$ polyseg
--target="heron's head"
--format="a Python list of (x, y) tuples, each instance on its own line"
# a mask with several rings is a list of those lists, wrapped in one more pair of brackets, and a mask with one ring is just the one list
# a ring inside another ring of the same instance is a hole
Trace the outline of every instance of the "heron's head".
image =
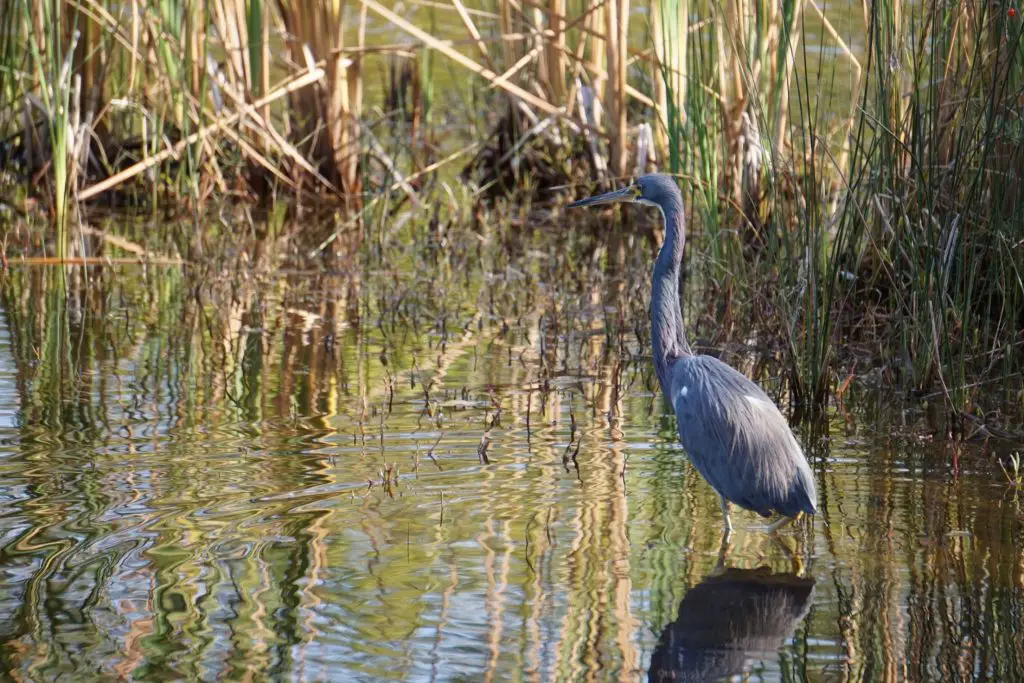
[(568, 205), (569, 208), (598, 205), (611, 203), (634, 202), (658, 207), (664, 210), (673, 202), (678, 202), (680, 198), (680, 192), (672, 177), (660, 174), (651, 174), (638, 177), (628, 185), (617, 190), (579, 200)]

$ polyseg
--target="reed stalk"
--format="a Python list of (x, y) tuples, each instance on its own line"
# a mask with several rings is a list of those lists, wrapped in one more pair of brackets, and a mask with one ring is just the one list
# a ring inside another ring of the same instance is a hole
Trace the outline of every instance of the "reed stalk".
[(657, 124), (655, 132), (659, 156), (668, 157), (670, 171), (680, 173), (679, 151), (680, 133), (686, 122), (687, 56), (689, 41), (689, 0), (658, 0), (651, 3), (651, 36), (655, 58), (652, 76), (655, 93)]
[(605, 15), (605, 31), (608, 41), (608, 55), (607, 68), (609, 75), (606, 93), (606, 103), (611, 131), (610, 140), (609, 169), (613, 176), (620, 179), (625, 177), (628, 162), (627, 149), (626, 83), (629, 0), (608, 0)]
[[(1020, 19), (1009, 5), (943, 0), (920, 6), (893, 0), (865, 2), (864, 25), (836, 27), (828, 6), (814, 0), (635, 0), (496, 0), (491, 12), (454, 0), (446, 23), (443, 5), (401, 14), (375, 0), (350, 3), (249, 0), (48, 0), (38, 3), (14, 0), (15, 12), (0, 15), (0, 94), (0, 135), (25, 178), (44, 178), (53, 209), (57, 256), (67, 256), (67, 224), (74, 205), (117, 189), (127, 194), (145, 177), (153, 207), (169, 192), (199, 208), (203, 198), (241, 186), (262, 197), (267, 182), (303, 194), (313, 178), (317, 189), (342, 191), (354, 216), (365, 179), (397, 188), (417, 206), (430, 201), (421, 181), (452, 156), (440, 132), (441, 76), (457, 66), (484, 107), (468, 113), (476, 130), (499, 130), (505, 137), (494, 155), (476, 155), (499, 170), (511, 167), (521, 190), (589, 179), (608, 183), (640, 166), (644, 125), (652, 123), (660, 167), (683, 176), (713, 341), (724, 343), (734, 335), (731, 319), (749, 313), (765, 337), (779, 335), (797, 401), (823, 406), (838, 375), (844, 341), (854, 336), (891, 361), (893, 381), (913, 391), (939, 386), (951, 406), (966, 412), (979, 395), (968, 388), (975, 374), (1021, 372), (1018, 336), (1024, 295), (1020, 279), (1022, 137), (1019, 93), (1024, 85)], [(413, 109), (425, 116), (406, 128), (414, 155), (385, 149), (390, 138), (368, 128), (364, 108), (364, 72), (372, 72), (370, 50), (414, 60), (420, 70)], [(367, 46), (369, 23), (403, 34), (385, 46)], [(532, 156), (546, 175), (532, 176), (521, 161)], [(821, 46), (804, 42), (811, 31), (821, 36)], [(835, 59), (823, 59), (821, 47), (834, 48)], [(647, 42), (639, 37), (645, 9)]]
[(54, 251), (58, 259), (66, 257), (68, 244), (67, 223), (71, 185), (74, 180), (71, 153), (74, 148), (74, 132), (71, 119), (72, 92), (76, 82), (80, 84), (72, 68), (75, 50), (80, 38), (78, 30), (71, 31), (69, 38), (65, 40), (65, 9), (61, 0), (48, 0), (31, 7), (23, 5), (26, 21), (41, 30), (30, 37), (28, 45), (32, 72), (39, 87), (49, 148), (45, 148), (38, 136), (40, 131), (28, 116), (27, 145), (42, 155), (47, 155), (52, 174), (53, 188), (53, 216), (55, 232)]
[[(362, 108), (361, 53), (356, 51), (351, 58), (345, 55), (345, 33), (342, 18), (346, 3), (323, 0), (307, 3), (278, 0), (278, 9), (287, 32), (285, 42), (291, 63), (299, 64), (323, 60), (327, 64), (323, 89), (298, 91), (290, 100), (293, 119), (298, 123), (299, 137), (310, 141), (308, 152), (321, 163), (320, 172), (341, 188), (352, 205), (358, 204), (360, 182), (359, 175), (359, 120)], [(366, 6), (359, 14), (360, 19), (356, 33), (356, 47), (361, 48), (365, 42)]]

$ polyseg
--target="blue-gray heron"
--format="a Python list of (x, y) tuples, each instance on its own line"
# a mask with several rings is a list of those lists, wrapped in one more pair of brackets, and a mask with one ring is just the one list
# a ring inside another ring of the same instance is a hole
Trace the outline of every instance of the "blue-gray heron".
[(727, 538), (732, 529), (729, 514), (729, 502), (767, 517), (776, 512), (784, 517), (768, 529), (772, 531), (803, 513), (816, 513), (816, 497), (813, 476), (806, 459), (787, 422), (772, 400), (750, 379), (714, 357), (693, 354), (684, 336), (678, 286), (685, 239), (684, 215), (681, 192), (669, 176), (655, 174), (639, 177), (625, 188), (573, 202), (569, 208), (623, 202), (634, 202), (659, 208), (665, 224), (664, 240), (653, 269), (651, 315), (654, 366), (663, 392), (675, 409), (680, 440), (695, 468), (720, 496), (724, 519), (723, 530)]

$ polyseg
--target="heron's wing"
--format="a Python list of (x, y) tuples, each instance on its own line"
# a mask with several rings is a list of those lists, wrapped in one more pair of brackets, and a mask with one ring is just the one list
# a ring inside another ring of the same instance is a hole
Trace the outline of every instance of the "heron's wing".
[(764, 515), (774, 511), (791, 517), (801, 511), (813, 513), (816, 507), (813, 478), (804, 456), (785, 419), (771, 400), (757, 385), (729, 366), (710, 356), (694, 356), (678, 359), (672, 370), (671, 401), (675, 409), (680, 440), (695, 467), (715, 490), (736, 504)]

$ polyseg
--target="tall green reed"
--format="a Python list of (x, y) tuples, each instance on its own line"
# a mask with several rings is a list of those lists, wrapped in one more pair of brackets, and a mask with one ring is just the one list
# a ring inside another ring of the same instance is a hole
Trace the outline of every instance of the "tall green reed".
[[(1024, 324), (1024, 295), (1016, 251), (1024, 235), (1020, 217), (1021, 65), (1020, 24), (1002, 8), (951, 3), (906, 7), (898, 0), (881, 0), (868, 5), (865, 79), (857, 58), (831, 30), (850, 61), (853, 105), (846, 123), (829, 124), (843, 108), (827, 94), (841, 88), (835, 67), (799, 41), (806, 29), (799, 3), (788, 2), (773, 10), (759, 3), (713, 5), (715, 20), (699, 26), (691, 35), (685, 97), (674, 91), (666, 63), (659, 69), (666, 86), (668, 166), (692, 188), (694, 217), (710, 283), (724, 299), (746, 289), (745, 305), (765, 331), (782, 332), (793, 400), (808, 407), (824, 407), (840, 375), (850, 367), (838, 349), (850, 341), (870, 345), (882, 360), (884, 376), (911, 392), (937, 387), (956, 411), (971, 411), (978, 376), (1012, 376), (1021, 369), (1017, 329)], [(662, 0), (658, 13), (664, 42), (680, 29), (663, 25), (675, 15), (673, 2)], [(763, 151), (756, 168), (743, 168), (745, 157)]]
[[(884, 249), (876, 260), (889, 272), (885, 305), (893, 314), (892, 326), (900, 332), (883, 341), (882, 349), (902, 360), (900, 369), (908, 389), (926, 389), (938, 384), (953, 410), (970, 412), (975, 397), (974, 380), (1008, 355), (1013, 358), (1012, 344), (1023, 291), (1004, 246), (1024, 238), (1020, 213), (1020, 137), (1010, 130), (1021, 121), (1014, 84), (1020, 74), (1020, 25), (1007, 19), (1007, 13), (983, 4), (946, 3), (933, 6), (934, 17), (916, 6), (900, 25), (897, 10), (877, 14), (874, 26), (874, 99), (876, 156), (867, 161), (875, 171), (864, 188), (865, 199), (879, 207), (869, 234)], [(911, 36), (912, 27), (931, 25), (931, 33), (915, 41), (893, 40), (891, 36)]]
[(837, 373), (833, 357), (821, 350), (837, 346), (839, 333), (872, 344), (890, 379), (911, 392), (938, 387), (953, 411), (970, 413), (979, 394), (974, 381), (1000, 364), (1003, 376), (1020, 371), (1012, 346), (1024, 291), (1007, 247), (1021, 239), (1019, 146), (1004, 124), (1021, 120), (1012, 84), (1020, 70), (1019, 53), (1020, 29), (978, 4), (971, 24), (961, 5), (949, 3), (906, 9), (898, 1), (872, 3), (868, 29), (868, 69), (850, 142), (849, 166), (842, 168), (841, 200), (835, 212), (809, 211), (806, 225), (822, 224), (804, 237), (808, 253), (826, 249), (828, 266), (807, 283), (828, 295), (814, 325), (804, 324), (804, 333), (817, 340), (803, 345), (804, 373), (821, 403), (828, 375)]
[[(67, 223), (72, 177), (72, 157), (75, 132), (72, 127), (72, 94), (77, 77), (72, 68), (74, 53), (80, 34), (73, 16), (68, 26), (64, 3), (60, 0), (43, 0), (33, 10), (41, 14), (42, 35), (34, 31), (29, 37), (28, 46), (31, 64), (30, 72), (34, 72), (40, 87), (39, 92), (45, 114), (50, 145), (49, 154), (53, 183), (53, 210), (55, 233), (55, 256), (61, 260), (67, 256), (68, 240)], [(31, 3), (22, 2), (22, 14), (27, 25), (38, 25), (33, 20)], [(33, 127), (22, 134), (34, 136), (38, 131)]]

